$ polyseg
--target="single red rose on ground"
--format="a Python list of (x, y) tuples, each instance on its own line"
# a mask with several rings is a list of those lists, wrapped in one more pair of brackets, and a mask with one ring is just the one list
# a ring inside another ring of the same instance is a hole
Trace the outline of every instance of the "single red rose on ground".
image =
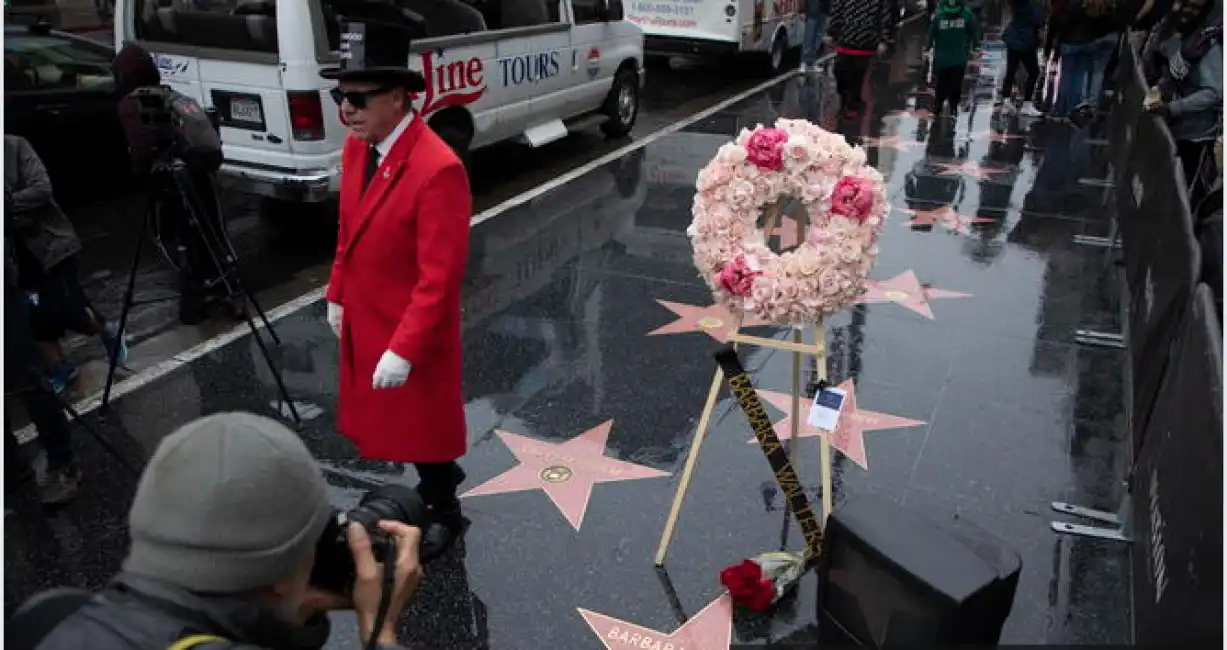
[(775, 598), (775, 587), (774, 582), (763, 577), (761, 567), (756, 563), (750, 560), (746, 560), (739, 564), (728, 567), (721, 572), (720, 577), (721, 582), (728, 590), (735, 603), (756, 612), (769, 612)]

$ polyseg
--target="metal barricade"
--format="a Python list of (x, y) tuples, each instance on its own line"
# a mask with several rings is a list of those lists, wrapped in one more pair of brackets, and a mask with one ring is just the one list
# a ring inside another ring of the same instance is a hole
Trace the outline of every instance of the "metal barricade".
[(1183, 311), (1187, 314), (1175, 339), (1173, 361), (1164, 374), (1155, 409), (1136, 466), (1132, 517), (1137, 545), (1132, 554), (1134, 594), (1134, 642), (1138, 644), (1222, 646), (1223, 569), (1223, 428), (1222, 327), (1216, 313), (1212, 289), (1201, 283)]

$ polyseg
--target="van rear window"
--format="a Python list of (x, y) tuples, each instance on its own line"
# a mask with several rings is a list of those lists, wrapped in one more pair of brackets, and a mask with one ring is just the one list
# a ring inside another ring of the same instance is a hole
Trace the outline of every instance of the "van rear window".
[(268, 53), (278, 53), (277, 26), (275, 16), (276, 0), (198, 0), (191, 2), (171, 0), (134, 0), (135, 34), (139, 40), (229, 50)]
[(322, 11), (330, 51), (337, 51), (339, 46), (339, 17), (344, 16), (347, 20), (376, 19), (409, 27), (417, 38), (435, 38), (494, 30), (533, 26), (559, 22), (560, 0), (319, 0)]

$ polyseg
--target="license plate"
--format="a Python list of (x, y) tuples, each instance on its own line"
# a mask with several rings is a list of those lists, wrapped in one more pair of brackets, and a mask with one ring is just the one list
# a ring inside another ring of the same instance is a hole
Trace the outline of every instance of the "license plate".
[(230, 118), (235, 121), (255, 123), (262, 123), (263, 119), (260, 105), (258, 101), (244, 99), (232, 98), (230, 101)]

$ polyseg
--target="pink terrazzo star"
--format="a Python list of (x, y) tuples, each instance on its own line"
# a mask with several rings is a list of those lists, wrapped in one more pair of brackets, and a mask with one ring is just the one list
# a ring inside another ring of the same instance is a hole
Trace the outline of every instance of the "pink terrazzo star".
[(918, 119), (931, 119), (933, 116), (932, 112), (928, 109), (924, 108), (917, 108), (913, 109), (907, 109), (888, 112), (884, 117), (889, 118), (912, 117)]
[(939, 224), (947, 229), (963, 234), (971, 234), (970, 223), (987, 223), (995, 221), (989, 218), (962, 215), (949, 206), (942, 206), (932, 210), (901, 209), (906, 213), (912, 215), (912, 219), (905, 221), (903, 225), (914, 226), (928, 226)]
[(798, 246), (801, 242), (802, 238), (798, 236), (798, 223), (792, 216), (784, 216), (781, 220), (781, 224), (771, 231), (772, 236), (778, 235), (780, 239), (779, 245), (781, 252)]
[[(702, 331), (723, 344), (732, 334), (737, 321), (727, 310), (717, 304), (703, 307), (657, 299), (657, 302), (677, 315), (678, 319), (647, 334), (649, 336), (696, 332)], [(746, 315), (743, 322), (743, 328), (770, 324), (758, 317)]]
[(882, 137), (873, 137), (865, 138), (863, 142), (863, 147), (885, 148), (889, 148), (901, 151), (920, 146), (924, 146), (925, 143), (911, 139), (903, 138), (899, 136), (886, 136)]
[(857, 299), (857, 304), (894, 303), (913, 311), (931, 320), (935, 319), (928, 302), (933, 299), (968, 297), (972, 294), (922, 287), (913, 271), (909, 270), (885, 281), (865, 280), (866, 292)]
[(992, 142), (999, 143), (1006, 143), (1019, 140), (1026, 140), (1026, 136), (1021, 134), (985, 130), (969, 134), (969, 139), (974, 140), (986, 139)]
[(662, 633), (636, 624), (581, 608), (577, 609), (608, 650), (661, 650), (668, 648), (675, 650), (728, 650), (732, 639), (732, 625), (733, 603), (731, 598), (726, 592), (693, 616), (671, 634)]
[(966, 175), (981, 181), (991, 179), (993, 175), (1003, 173), (1005, 169), (983, 166), (974, 162), (964, 162), (960, 163), (936, 163), (935, 166), (941, 169), (935, 175), (942, 176)]
[(594, 485), (600, 483), (662, 477), (670, 475), (666, 472), (604, 456), (613, 420), (608, 421), (570, 440), (560, 443), (546, 442), (499, 430), (494, 431), (519, 461), (519, 465), (466, 492), (463, 498), (542, 489), (576, 530), (580, 529)]
[[(926, 422), (858, 408), (854, 380), (848, 379), (837, 386), (847, 393), (835, 433), (828, 438), (828, 443), (864, 469), (868, 471), (867, 454), (864, 442), (864, 432), (919, 426)], [(790, 394), (759, 389), (759, 397), (784, 412), (786, 416), (774, 425), (775, 434), (782, 440), (791, 438), (792, 416), (792, 398)], [(808, 416), (812, 401), (803, 399), (801, 403), (801, 424), (798, 430), (797, 438), (825, 436), (829, 434), (826, 430), (811, 426), (808, 422)], [(757, 443), (757, 439), (751, 438), (749, 443)]]

